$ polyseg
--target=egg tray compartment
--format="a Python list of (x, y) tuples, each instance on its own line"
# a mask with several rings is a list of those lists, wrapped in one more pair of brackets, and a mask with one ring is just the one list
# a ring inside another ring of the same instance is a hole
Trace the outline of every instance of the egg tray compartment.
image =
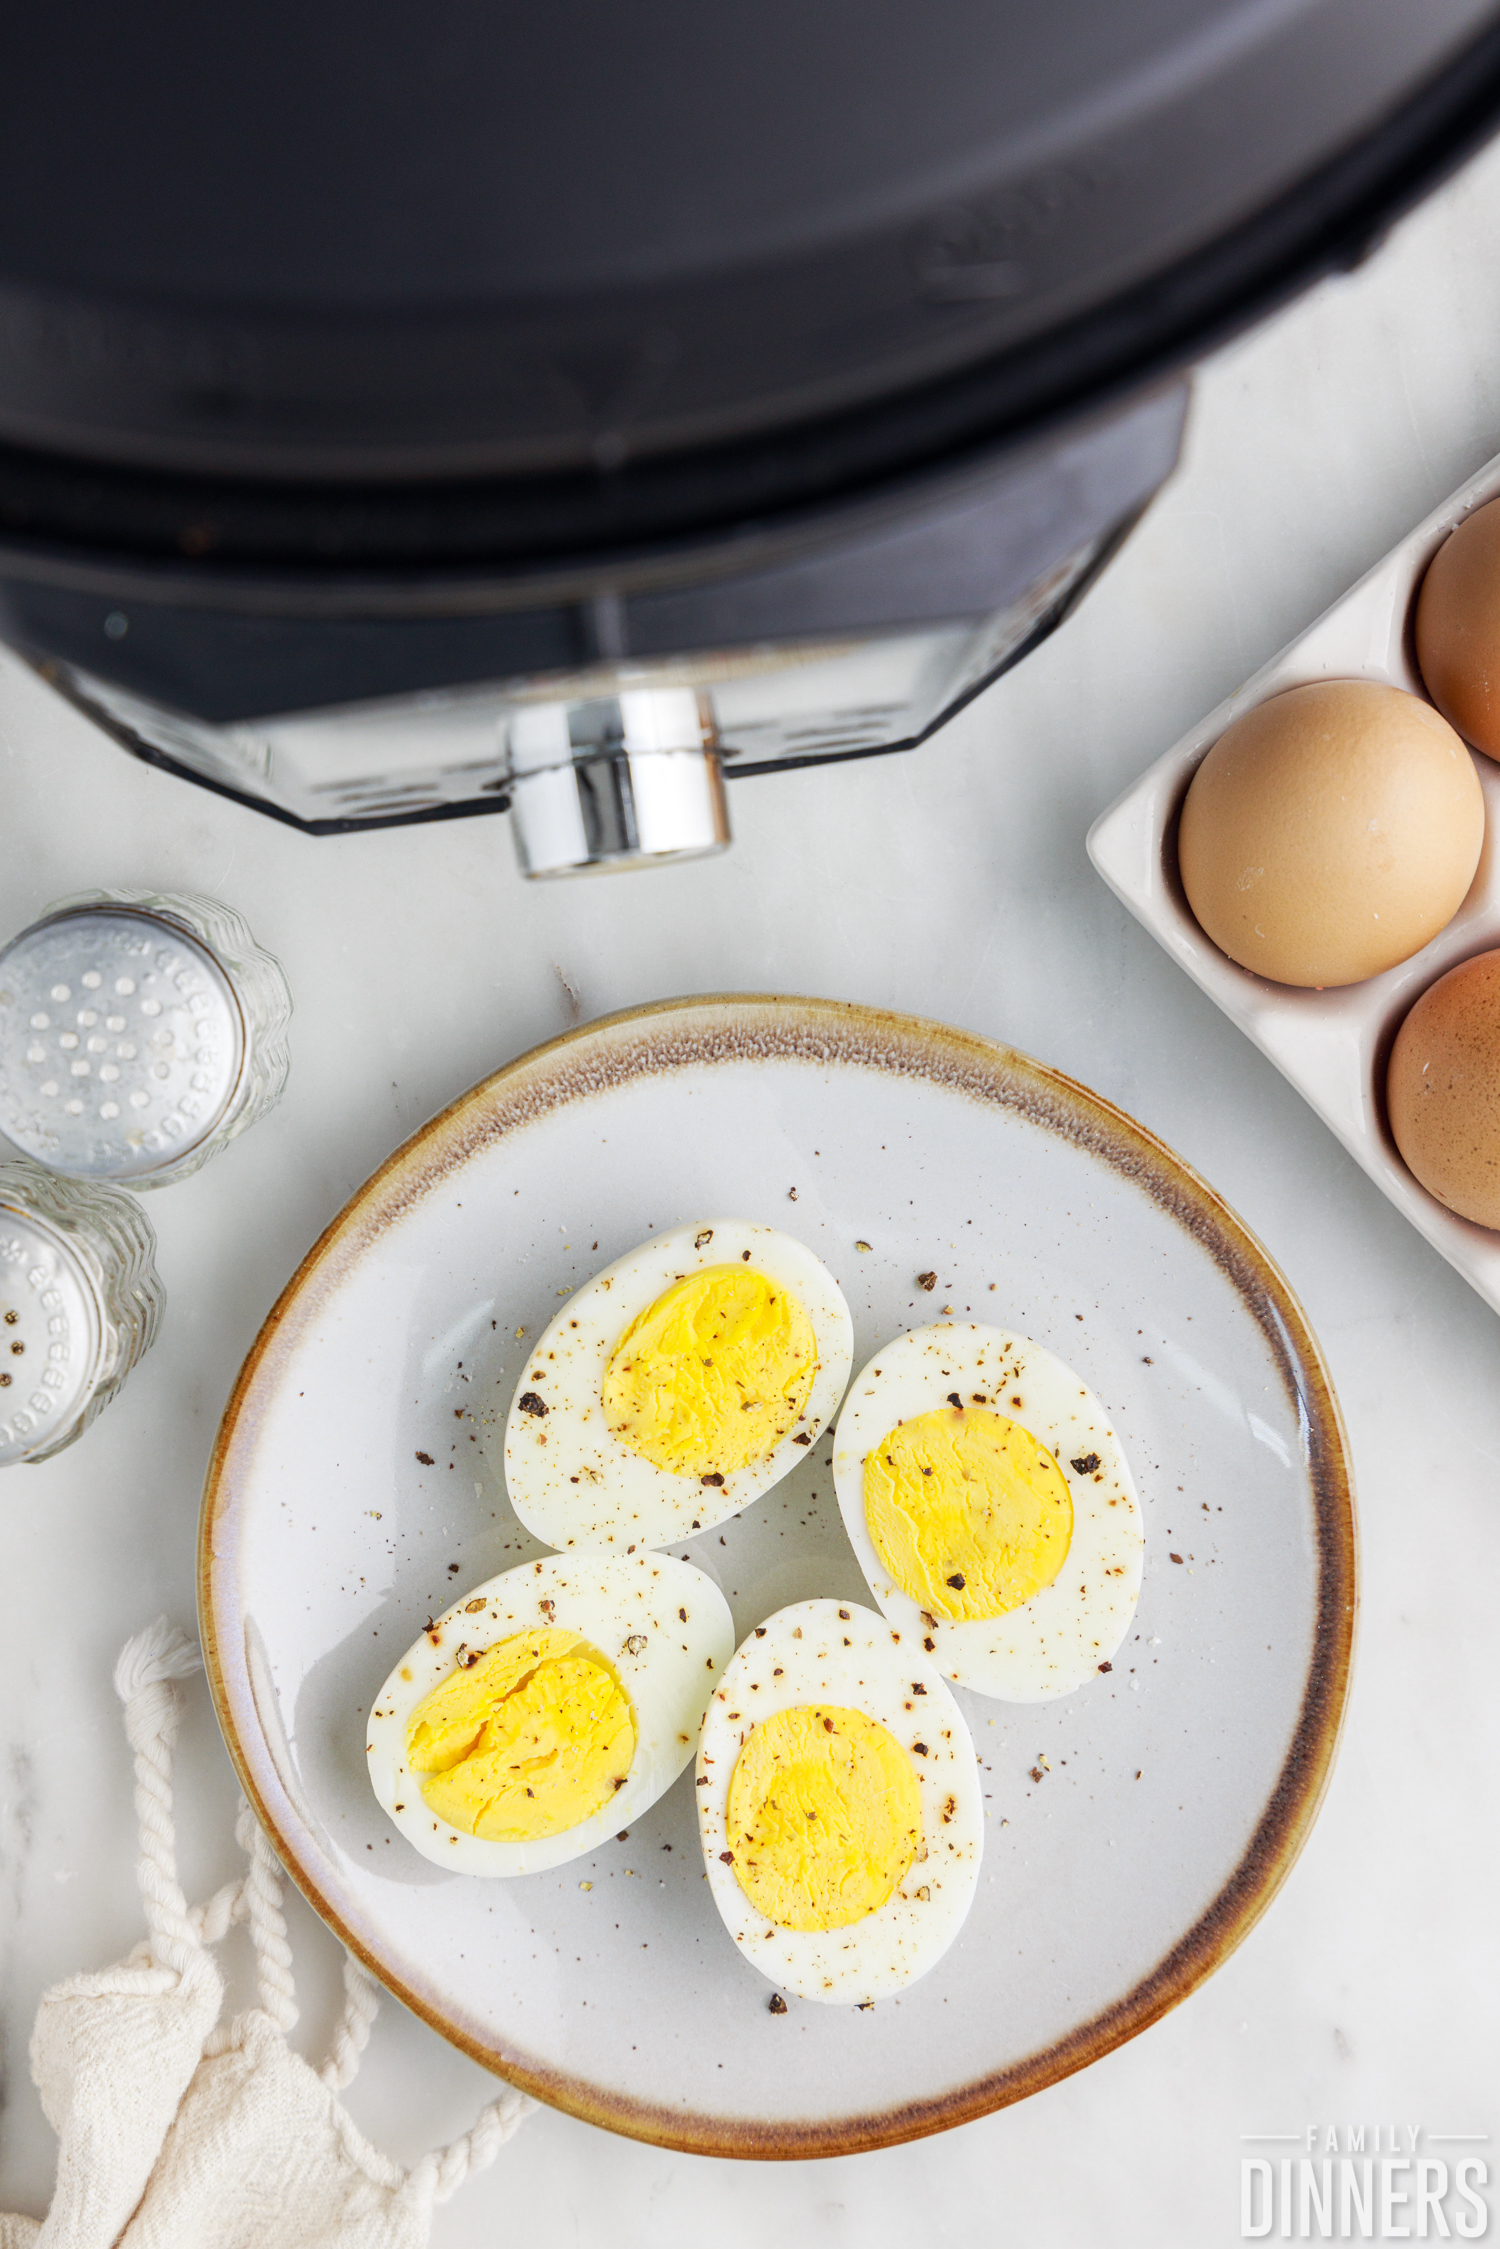
[(1100, 875), (1171, 956), (1283, 1073), (1392, 1202), (1493, 1308), (1500, 1312), (1500, 1234), (1454, 1215), (1419, 1185), (1397, 1153), (1386, 1113), (1384, 1078), (1392, 1042), (1409, 1008), (1448, 968), (1500, 944), (1500, 765), (1471, 750), (1485, 800), (1487, 830), (1475, 878), (1456, 916), (1435, 939), (1399, 966), (1361, 983), (1320, 992), (1279, 985), (1235, 965), (1206, 937), (1187, 905), (1177, 865), (1177, 827), (1188, 786), (1203, 757), (1235, 719), (1280, 690), (1322, 679), (1364, 679), (1390, 684), (1429, 701), (1416, 666), (1412, 637), (1414, 600), (1427, 566), (1449, 532), (1476, 508), (1500, 494), (1500, 456), (1495, 456), (1323, 614), (1161, 757), (1094, 823), (1087, 838), (1089, 856)]

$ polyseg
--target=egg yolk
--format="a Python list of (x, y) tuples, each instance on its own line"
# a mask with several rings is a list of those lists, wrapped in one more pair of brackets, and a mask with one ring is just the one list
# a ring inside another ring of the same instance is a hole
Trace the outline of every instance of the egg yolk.
[(607, 1425), (618, 1439), (661, 1469), (687, 1476), (720, 1478), (768, 1457), (794, 1428), (805, 1408), (817, 1368), (816, 1338), (806, 1309), (789, 1291), (747, 1265), (707, 1266), (679, 1279), (630, 1324), (616, 1345), (604, 1374), (603, 1403)]
[(561, 1834), (603, 1808), (625, 1782), (633, 1759), (637, 1732), (631, 1702), (606, 1660), (575, 1631), (553, 1628), (511, 1636), (490, 1647), (475, 1665), (455, 1671), (417, 1705), (407, 1725), (407, 1759), (429, 1807), (451, 1827), (491, 1841), (537, 1840)]
[(921, 1818), (918, 1784), (908, 1756), (888, 1730), (857, 1708), (806, 1706), (780, 1711), (755, 1726), (736, 1761), (728, 1792), (727, 1835), (734, 1873), (749, 1902), (774, 1925), (791, 1930), (833, 1930), (859, 1921), (883, 1906), (919, 1855)]
[(945, 1407), (913, 1418), (892, 1429), (865, 1457), (863, 1483), (866, 1520), (877, 1553), (896, 1584), (925, 1610), (947, 1621), (995, 1618), (1028, 1602), (1057, 1576), (1067, 1555), (1073, 1530), (1073, 1502), (1065, 1479), (1053, 1455), (1019, 1424), (992, 1410)]

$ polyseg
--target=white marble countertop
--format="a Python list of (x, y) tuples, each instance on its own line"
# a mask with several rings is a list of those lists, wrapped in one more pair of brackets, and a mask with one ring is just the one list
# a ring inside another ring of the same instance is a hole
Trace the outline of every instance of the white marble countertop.
[[(192, 1623), (197, 1496), (220, 1407), (262, 1317), (307, 1245), (365, 1175), (425, 1117), (495, 1064), (579, 1019), (677, 992), (747, 989), (818, 993), (931, 1014), (1021, 1046), (1093, 1085), (1158, 1131), (1231, 1201), (1289, 1273), (1327, 1350), (1353, 1442), (1365, 1573), (1355, 1684), (1342, 1754), (1320, 1822), (1284, 1890), (1241, 1950), (1193, 1999), (1133, 2043), (1032, 2101), (934, 2141), (822, 2164), (738, 2166), (651, 2150), (542, 2111), (436, 2221), (441, 2249), (492, 2242), (746, 2249), (788, 2229), (812, 2245), (1025, 2241), (1059, 2249), (1209, 2249), (1238, 2239), (1242, 2137), (1332, 2124), (1485, 2135), (1500, 2125), (1495, 2069), (1497, 1804), (1494, 1586), (1500, 1583), (1500, 1323), (1388, 1205), (1283, 1081), (1127, 917), (1087, 866), (1085, 828), (1123, 785), (1500, 445), (1500, 150), (1472, 165), (1357, 274), (1328, 283), (1201, 373), (1183, 468), (1073, 623), (918, 754), (735, 787), (736, 846), (726, 858), (647, 876), (527, 887), (501, 819), (314, 841), (131, 762), (12, 660), (0, 659), (0, 927), (16, 928), (56, 895), (98, 883), (207, 890), (237, 905), (286, 964), (297, 996), (290, 1094), (271, 1119), (196, 1177), (150, 1199), (172, 1302), (162, 1338), (119, 1401), (75, 1449), (5, 1478), (0, 1526), (0, 2209), (45, 2209), (55, 2149), (25, 2069), (30, 2018), (48, 1982), (121, 1955), (138, 1935), (129, 1772), (108, 1677), (122, 1640), (160, 1611)], [(465, 2128), (492, 2081), (391, 2003), (349, 2102), (363, 2126), (403, 2159)], [(232, 1871), (234, 1786), (201, 1681), (190, 1689), (178, 1797), (186, 1872), (195, 1895)], [(298, 1898), (291, 1911), (310, 2052), (336, 2006), (336, 1948)]]

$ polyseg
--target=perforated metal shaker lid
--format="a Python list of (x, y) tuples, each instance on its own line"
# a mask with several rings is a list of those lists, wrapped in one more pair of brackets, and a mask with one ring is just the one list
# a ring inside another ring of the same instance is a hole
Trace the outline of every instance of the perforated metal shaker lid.
[(45, 1460), (75, 1440), (118, 1391), (157, 1333), (166, 1297), (155, 1264), (155, 1232), (137, 1199), (113, 1183), (64, 1177), (20, 1156), (0, 1157), (0, 1466)]
[(79, 1177), (143, 1181), (172, 1166), (216, 1131), (235, 1101), (245, 1061), (246, 1027), (231, 979), (209, 949), (174, 921), (132, 906), (111, 905), (58, 911), (22, 933), (0, 953), (0, 1130), (19, 1149), (50, 1168)]
[(75, 1424), (93, 1384), (100, 1353), (100, 1310), (96, 1290), (85, 1267), (64, 1237), (34, 1212), (0, 1204), (0, 1466), (33, 1456), (41, 1444)]

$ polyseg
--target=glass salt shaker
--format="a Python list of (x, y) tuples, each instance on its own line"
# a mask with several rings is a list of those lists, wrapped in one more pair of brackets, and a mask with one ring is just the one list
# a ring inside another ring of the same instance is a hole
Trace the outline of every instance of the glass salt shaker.
[(63, 1178), (21, 1158), (0, 1160), (0, 1466), (46, 1459), (74, 1441), (115, 1394), (154, 1339), (166, 1297), (154, 1264), (155, 1234), (141, 1206), (124, 1190), (98, 1182)]
[(125, 1180), (143, 1190), (185, 1177), (274, 1106), (286, 1082), (290, 994), (280, 964), (257, 944), (240, 914), (204, 896), (109, 890), (59, 900), (0, 952), (0, 1133), (32, 1160), (74, 1178)]

